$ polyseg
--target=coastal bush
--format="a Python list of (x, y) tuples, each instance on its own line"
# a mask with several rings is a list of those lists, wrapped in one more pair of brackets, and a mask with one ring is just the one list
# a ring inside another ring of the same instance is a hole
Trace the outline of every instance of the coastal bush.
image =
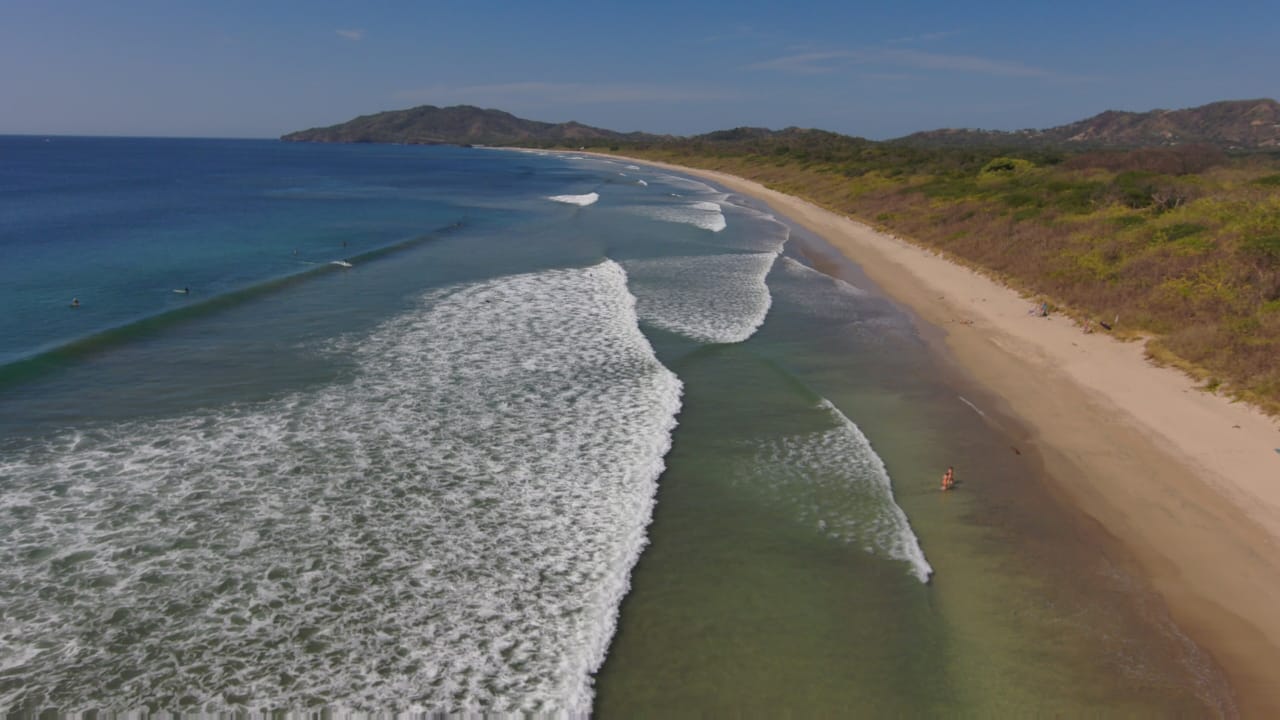
[(1085, 214), (1090, 213), (1096, 209), (1103, 196), (1104, 184), (1096, 181), (1079, 181), (1057, 180), (1047, 184), (1045, 188), (1046, 192), (1052, 199), (1054, 207), (1061, 212), (1071, 214)]
[(1020, 208), (1029, 206), (1042, 207), (1044, 203), (1043, 197), (1026, 191), (1015, 191), (1002, 196), (1001, 200), (1007, 205), (1012, 208)]
[(1207, 230), (1206, 226), (1191, 222), (1177, 222), (1156, 229), (1152, 235), (1153, 241), (1158, 244), (1178, 242), (1202, 234)]
[(1111, 150), (1088, 152), (1066, 160), (1062, 165), (1069, 169), (1101, 169), (1117, 173), (1138, 172), (1169, 175), (1185, 175), (1202, 173), (1227, 161), (1227, 156), (1220, 149), (1205, 145), (1188, 145), (1170, 148), (1146, 148), (1131, 150)]
[(1248, 252), (1274, 262), (1280, 262), (1280, 233), (1275, 234), (1254, 236), (1248, 238), (1242, 243), (1242, 247)]
[(1140, 215), (1127, 214), (1111, 218), (1111, 222), (1119, 229), (1124, 229), (1139, 226), (1146, 222), (1146, 218)]
[(1146, 208), (1153, 204), (1152, 196), (1156, 189), (1155, 179), (1159, 176), (1147, 171), (1125, 171), (1115, 177), (1113, 184), (1119, 200), (1128, 207), (1136, 209)]
[(1034, 169), (1035, 165), (1031, 161), (1020, 158), (1002, 156), (994, 158), (986, 163), (979, 172), (979, 176), (999, 176), (1018, 175)]

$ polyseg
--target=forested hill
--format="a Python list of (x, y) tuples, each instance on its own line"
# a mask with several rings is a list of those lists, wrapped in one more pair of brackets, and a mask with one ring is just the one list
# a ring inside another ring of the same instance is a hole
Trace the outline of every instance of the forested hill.
[(438, 107), (426, 105), (405, 110), (391, 111), (362, 116), (341, 124), (285, 134), (281, 140), (297, 142), (440, 144), (542, 144), (571, 145), (575, 143), (626, 142), (642, 142), (660, 140), (659, 136), (637, 133), (622, 133), (573, 122), (555, 123), (526, 120), (499, 110), (466, 106)]
[(1280, 104), (1271, 99), (1255, 99), (1217, 102), (1189, 109), (1140, 112), (1107, 111), (1087, 119), (1044, 130), (997, 131), (962, 129), (943, 129), (917, 133), (900, 138), (895, 142), (930, 147), (965, 147), (969, 146), (1119, 148), (1155, 147), (1194, 144), (1206, 144), (1229, 150), (1280, 149)]

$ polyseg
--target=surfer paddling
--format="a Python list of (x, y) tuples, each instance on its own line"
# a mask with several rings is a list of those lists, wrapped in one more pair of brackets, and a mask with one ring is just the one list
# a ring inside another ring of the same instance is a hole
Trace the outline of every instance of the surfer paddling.
[(954, 468), (949, 466), (944, 474), (943, 474), (941, 482), (941, 491), (947, 491), (954, 488), (955, 483)]

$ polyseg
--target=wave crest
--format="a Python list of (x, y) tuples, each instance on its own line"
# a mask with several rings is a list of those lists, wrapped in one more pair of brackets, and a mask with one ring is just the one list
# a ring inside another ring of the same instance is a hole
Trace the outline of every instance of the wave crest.
[(562, 195), (550, 196), (546, 199), (556, 202), (580, 206), (588, 206), (597, 202), (600, 198), (599, 194), (594, 192), (578, 195)]
[(718, 343), (734, 343), (746, 340), (763, 324), (773, 300), (765, 280), (777, 256), (773, 253), (737, 253), (720, 255), (662, 258), (624, 261), (630, 280), (630, 286), (637, 299), (637, 311), (641, 319), (656, 326), (703, 342)]
[(858, 545), (868, 553), (880, 554), (907, 564), (912, 575), (922, 583), (927, 583), (932, 571), (905, 514), (894, 499), (891, 479), (882, 460), (858, 426), (825, 398), (815, 408), (829, 415), (833, 424), (829, 429), (761, 441), (750, 472), (772, 483), (780, 504), (791, 506), (800, 518), (833, 539)]

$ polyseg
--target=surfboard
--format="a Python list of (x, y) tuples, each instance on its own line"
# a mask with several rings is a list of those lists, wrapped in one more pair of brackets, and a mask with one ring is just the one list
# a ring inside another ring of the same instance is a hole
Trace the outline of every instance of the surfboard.
[(346, 268), (350, 268), (354, 266), (350, 263), (343, 260), (335, 260), (330, 262), (331, 264)]

